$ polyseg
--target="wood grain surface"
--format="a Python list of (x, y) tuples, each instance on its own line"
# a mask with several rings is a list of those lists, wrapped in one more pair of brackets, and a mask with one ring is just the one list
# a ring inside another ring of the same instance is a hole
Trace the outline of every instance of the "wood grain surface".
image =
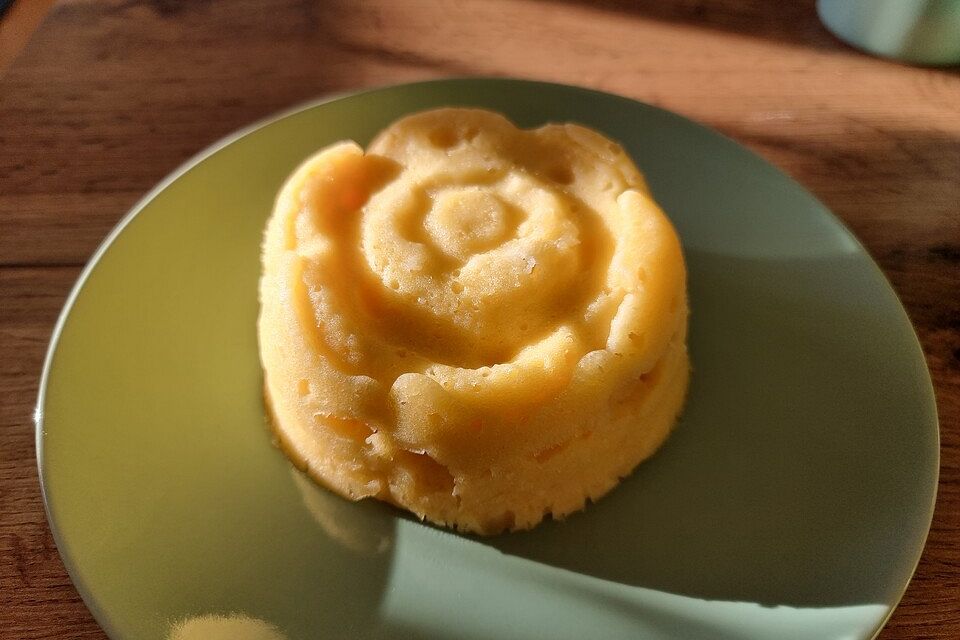
[(504, 75), (560, 81), (611, 91), (665, 107), (719, 129), (772, 161), (814, 192), (856, 232), (889, 277), (917, 327), (935, 384), (941, 421), (942, 465), (937, 507), (927, 547), (906, 596), (881, 635), (881, 639), (960, 638), (960, 72), (956, 69), (923, 69), (868, 57), (839, 43), (819, 25), (811, 0), (786, 4), (759, 0), (599, 1), (550, 0), (352, 1), (268, 0), (204, 1), (72, 0), (58, 4), (0, 78), (0, 638), (104, 638), (65, 573), (46, 523), (35, 466), (32, 414), (43, 355), (55, 318), (80, 268), (107, 232), (140, 196), (184, 160), (230, 131), (298, 102), (332, 92), (439, 76)]
[(16, 57), (35, 29), (40, 23), (52, 4), (54, 0), (20, 0), (12, 4), (12, 0), (0, 0), (0, 73)]

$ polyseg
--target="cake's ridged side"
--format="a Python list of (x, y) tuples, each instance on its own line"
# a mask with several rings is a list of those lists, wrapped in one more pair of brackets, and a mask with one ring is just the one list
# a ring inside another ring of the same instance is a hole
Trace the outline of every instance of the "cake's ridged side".
[(283, 186), (265, 234), (259, 336), (271, 422), (286, 453), (321, 484), (352, 500), (371, 497), (389, 501), (435, 523), (482, 534), (533, 527), (547, 515), (560, 518), (599, 498), (664, 442), (682, 408), (689, 374), (685, 270), (677, 234), (649, 196), (643, 178), (620, 148), (595, 132), (573, 125), (554, 125), (523, 132), (498, 115), (472, 110), (440, 110), (403, 119), (381, 134), (366, 154), (354, 143), (335, 144), (306, 161)]

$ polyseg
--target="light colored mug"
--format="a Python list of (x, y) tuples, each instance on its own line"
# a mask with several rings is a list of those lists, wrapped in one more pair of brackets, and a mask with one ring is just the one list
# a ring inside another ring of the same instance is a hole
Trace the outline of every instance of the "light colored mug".
[(960, 64), (960, 0), (818, 0), (817, 7), (821, 20), (829, 30), (845, 42), (874, 54), (913, 63), (936, 65)]

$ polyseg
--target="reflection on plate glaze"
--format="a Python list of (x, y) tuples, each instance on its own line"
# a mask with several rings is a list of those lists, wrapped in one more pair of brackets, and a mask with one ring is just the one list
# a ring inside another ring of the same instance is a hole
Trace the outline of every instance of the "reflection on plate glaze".
[[(547, 637), (570, 638), (708, 638), (712, 640), (804, 640), (811, 638), (838, 640), (863, 639), (882, 622), (888, 610), (884, 604), (867, 602), (846, 606), (770, 606), (755, 602), (710, 600), (605, 580), (507, 554), (481, 542), (438, 531), (425, 535), (421, 525), (402, 520), (398, 525), (392, 558), (391, 581), (379, 608), (380, 619), (416, 638), (453, 638), (450, 629), (470, 629), (471, 638), (509, 638), (513, 640), (535, 640)], [(548, 624), (532, 612), (551, 612)]]
[(205, 614), (198, 616), (187, 618), (173, 624), (167, 640), (288, 640), (286, 636), (272, 625), (262, 620), (238, 614), (223, 615), (213, 614)]
[(291, 466), (291, 476), (302, 497), (304, 504), (314, 519), (330, 537), (348, 549), (365, 554), (379, 554), (385, 552), (392, 546), (393, 536), (390, 524), (390, 517), (379, 512), (380, 505), (352, 503), (320, 487), (310, 479)]

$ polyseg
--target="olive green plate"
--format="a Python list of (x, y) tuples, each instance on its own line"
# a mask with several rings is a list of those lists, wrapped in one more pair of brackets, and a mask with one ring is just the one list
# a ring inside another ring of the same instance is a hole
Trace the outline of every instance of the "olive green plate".
[[(763, 160), (731, 141), (682, 117), (631, 100), (577, 88), (513, 80), (449, 80), (378, 89), (309, 105), (252, 128), (206, 151), (151, 192), (111, 234), (80, 278), (53, 336), (38, 405), (38, 455), (49, 518), (67, 569), (96, 618), (113, 639), (442, 638), (470, 639), (695, 638), (871, 638), (902, 595), (920, 554), (931, 518), (938, 470), (938, 429), (931, 385), (920, 347), (903, 308), (880, 271), (851, 234), (810, 194)], [(348, 137), (364, 143), (389, 122), (411, 111), (455, 103), (499, 110), (524, 127), (551, 121), (578, 121), (625, 143), (680, 232), (689, 266), (693, 376), (687, 410), (667, 445), (601, 502), (561, 523), (549, 522), (531, 532), (479, 539), (432, 528), (379, 503), (350, 504), (318, 488), (294, 471), (265, 428), (255, 333), (261, 231), (281, 181), (302, 159), (324, 145)]]

